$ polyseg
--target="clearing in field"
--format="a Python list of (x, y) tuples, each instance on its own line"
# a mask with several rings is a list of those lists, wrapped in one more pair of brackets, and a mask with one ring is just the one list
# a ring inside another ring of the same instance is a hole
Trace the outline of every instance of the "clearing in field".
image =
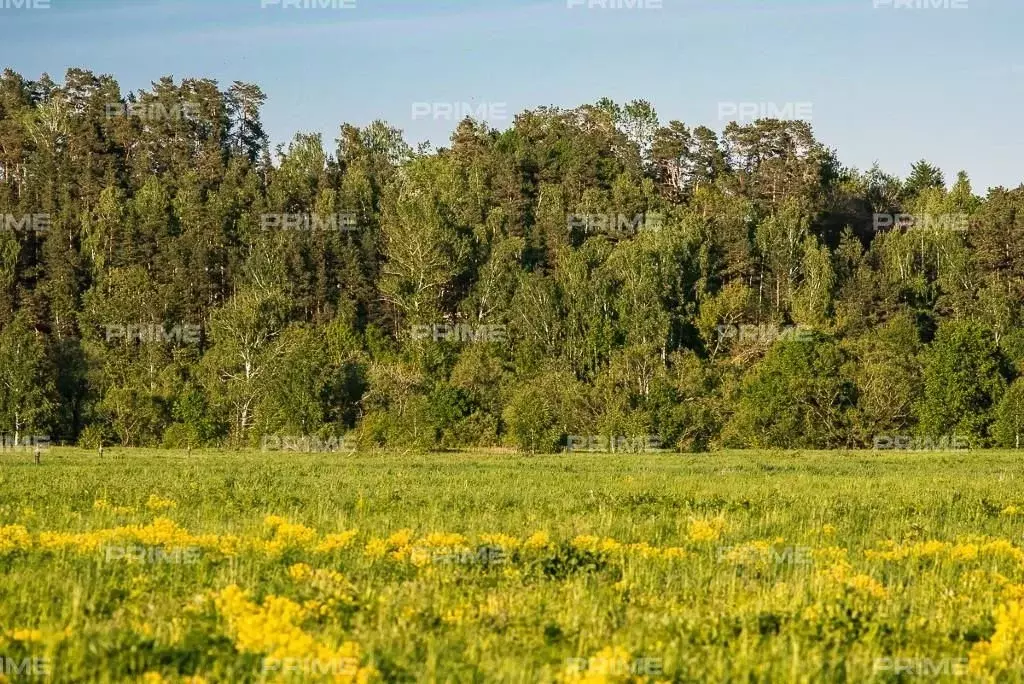
[(75, 450), (53, 450), (38, 467), (29, 456), (5, 456), (0, 467), (0, 566), (6, 579), (0, 586), (0, 681), (116, 682), (401, 681), (413, 682), (848, 681), (1020, 679), (1024, 660), (1024, 550), (1021, 546), (1024, 466), (1015, 454), (995, 452), (960, 455), (752, 452), (694, 456), (576, 454), (533, 458), (485, 455), (290, 455), (116, 451), (103, 461)]

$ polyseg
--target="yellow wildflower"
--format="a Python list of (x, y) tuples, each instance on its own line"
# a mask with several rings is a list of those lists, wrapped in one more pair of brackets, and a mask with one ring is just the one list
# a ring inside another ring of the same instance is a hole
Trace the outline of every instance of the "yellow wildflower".
[(151, 511), (161, 511), (176, 508), (178, 503), (168, 498), (162, 498), (156, 494), (151, 494), (146, 503), (146, 508)]
[(975, 544), (957, 544), (950, 549), (949, 555), (952, 560), (961, 561), (973, 560), (977, 558), (979, 554), (979, 547)]
[(847, 549), (840, 547), (823, 547), (817, 548), (811, 550), (811, 557), (816, 563), (831, 564), (846, 563), (848, 554)]
[(25, 527), (21, 525), (9, 525), (0, 527), (0, 554), (10, 553), (20, 548), (25, 550), (31, 546), (31, 538)]
[(344, 549), (348, 547), (357, 534), (357, 530), (349, 530), (344, 532), (330, 534), (326, 535), (322, 541), (318, 543), (314, 550), (318, 553), (329, 553), (338, 550)]
[(881, 599), (885, 597), (887, 593), (883, 585), (873, 578), (864, 574), (859, 574), (847, 579), (846, 586), (856, 591), (864, 594), (872, 598)]
[(277, 527), (288, 522), (285, 518), (275, 515), (267, 515), (264, 519), (264, 525), (273, 528)]
[(637, 555), (644, 559), (647, 559), (661, 557), (668, 549), (661, 549), (653, 547), (646, 542), (640, 542), (638, 543), (628, 544), (625, 548), (627, 552)]
[(599, 536), (591, 535), (577, 535), (572, 541), (572, 545), (582, 550), (591, 551), (596, 551), (600, 540)]
[(105, 499), (94, 500), (93, 508), (98, 511), (107, 512), (116, 515), (125, 515), (132, 512), (132, 508), (125, 506), (116, 506), (112, 505)]
[(614, 539), (608, 537), (602, 538), (595, 535), (580, 535), (573, 539), (572, 544), (581, 550), (593, 552), (613, 552), (621, 549), (622, 545)]
[(302, 546), (314, 541), (317, 535), (315, 530), (300, 524), (295, 524), (286, 522), (277, 526), (275, 532), (275, 540), (280, 542), (287, 546)]
[(1011, 601), (1006, 604), (998, 607), (995, 612), (996, 624), (995, 630), (990, 640), (976, 643), (971, 650), (969, 656), (969, 672), (975, 675), (996, 674), (1003, 673), (1019, 668), (1024, 662), (1024, 623), (1024, 603), (1017, 601)]
[(373, 667), (358, 667), (362, 649), (355, 642), (346, 642), (335, 648), (319, 642), (310, 634), (303, 630), (299, 623), (311, 615), (318, 604), (312, 603), (302, 606), (284, 597), (266, 596), (261, 605), (250, 601), (246, 593), (234, 584), (214, 595), (214, 602), (219, 612), (226, 618), (237, 649), (242, 652), (265, 654), (269, 658), (278, 660), (291, 659), (303, 663), (341, 663), (352, 664), (334, 677), (336, 682), (366, 682), (377, 674)]
[(368, 542), (365, 548), (365, 553), (372, 558), (380, 558), (389, 555), (396, 560), (408, 560), (412, 554), (412, 550), (409, 545), (412, 538), (411, 530), (403, 529), (394, 533), (384, 540), (373, 538)]
[(521, 543), (519, 539), (502, 533), (492, 533), (490, 534), (484, 534), (480, 535), (480, 541), (484, 544), (494, 547), (498, 547), (510, 551), (520, 548)]
[[(466, 538), (459, 534), (452, 534), (433, 532), (422, 538), (417, 543), (418, 545), (433, 548), (444, 548), (458, 546), (464, 546), (468, 543)], [(399, 531), (388, 540), (393, 542), (396, 546), (404, 546), (410, 542), (403, 536), (405, 531)]]
[(661, 557), (666, 560), (678, 560), (686, 558), (687, 553), (682, 547), (666, 547), (661, 550)]
[(696, 542), (703, 542), (714, 541), (719, 539), (725, 527), (725, 521), (723, 517), (719, 516), (711, 519), (695, 519), (690, 521), (688, 529), (688, 536), (691, 541)]
[(313, 570), (308, 564), (302, 563), (298, 563), (293, 565), (288, 569), (288, 573), (291, 578), (296, 581), (302, 581), (312, 576)]
[(366, 545), (365, 550), (366, 555), (372, 558), (382, 558), (387, 554), (388, 548), (388, 544), (386, 540), (376, 538), (372, 538)]
[(412, 532), (408, 529), (403, 529), (394, 533), (387, 538), (386, 542), (391, 549), (408, 545), (412, 538)]
[(15, 629), (7, 633), (11, 640), (26, 643), (40, 642), (42, 639), (42, 634), (41, 630), (35, 629)]
[(545, 549), (550, 546), (551, 542), (549, 535), (546, 531), (537, 531), (526, 540), (523, 545), (524, 549), (537, 550)]

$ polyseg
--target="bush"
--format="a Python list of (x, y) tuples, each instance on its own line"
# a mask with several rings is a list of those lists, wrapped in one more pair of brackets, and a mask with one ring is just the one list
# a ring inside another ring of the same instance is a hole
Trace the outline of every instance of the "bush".
[(559, 450), (563, 434), (557, 426), (558, 420), (550, 397), (534, 386), (526, 385), (515, 391), (503, 413), (508, 439), (519, 449), (528, 453), (551, 453)]
[(996, 419), (992, 430), (995, 441), (998, 446), (1012, 448), (1020, 448), (1024, 437), (1024, 378), (1018, 378), (1009, 388), (1004, 395), (996, 410)]

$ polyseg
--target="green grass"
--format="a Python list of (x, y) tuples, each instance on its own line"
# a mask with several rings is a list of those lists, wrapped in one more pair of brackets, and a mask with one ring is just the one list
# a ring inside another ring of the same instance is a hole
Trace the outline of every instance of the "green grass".
[[(572, 665), (609, 647), (662, 668), (651, 681), (969, 681), (982, 674), (1022, 681), (1024, 627), (1008, 617), (998, 626), (997, 609), (1016, 605), (1015, 585), (1024, 586), (1023, 555), (990, 547), (971, 557), (970, 538), (1001, 539), (1020, 549), (1024, 527), (1011, 506), (1024, 510), (1024, 459), (1012, 452), (933, 454), (802, 452), (751, 452), (702, 455), (562, 455), (386, 454), (328, 455), (108, 450), (102, 460), (92, 453), (54, 448), (36, 466), (30, 454), (0, 454), (0, 525), (23, 525), (34, 538), (42, 531), (84, 532), (169, 518), (190, 532), (267, 539), (266, 515), (278, 515), (326, 534), (358, 529), (350, 547), (320, 555), (301, 543), (275, 556), (247, 551), (230, 556), (204, 551), (196, 563), (130, 563), (107, 559), (102, 551), (45, 551), (30, 543), (0, 552), (0, 657), (46, 657), (52, 681), (134, 681), (157, 672), (169, 682), (196, 673), (211, 681), (274, 681), (275, 673), (261, 673), (262, 653), (240, 647), (236, 628), (206, 597), (234, 583), (258, 605), (268, 593), (301, 603), (316, 592), (287, 573), (296, 562), (340, 572), (350, 584), (351, 602), (327, 615), (302, 621), (301, 628), (323, 644), (357, 643), (362, 665), (374, 667), (381, 681), (573, 681)], [(444, 563), (420, 567), (406, 559), (375, 558), (363, 551), (371, 538), (383, 539), (406, 527), (414, 540), (433, 532), (459, 533), (476, 542), (481, 534), (502, 533), (523, 540), (540, 530), (549, 533), (551, 546), (509, 552), (499, 565)], [(686, 550), (682, 560), (590, 549), (581, 534)], [(931, 540), (950, 543), (952, 551), (916, 553), (899, 561), (869, 556), (887, 541), (906, 546)], [(1011, 645), (1012, 656), (983, 660), (976, 645), (993, 639)], [(770, 539), (774, 552), (724, 558), (736, 545)], [(691, 524), (701, 521), (724, 522), (720, 538), (702, 540)], [(151, 494), (173, 500), (178, 507), (162, 512), (146, 508)], [(9, 636), (15, 629), (40, 629), (41, 639), (26, 643)], [(95, 508), (98, 499), (129, 510), (116, 513)], [(847, 550), (843, 566), (831, 546)], [(317, 680), (308, 669), (294, 681)], [(958, 672), (970, 656), (972, 674)]]

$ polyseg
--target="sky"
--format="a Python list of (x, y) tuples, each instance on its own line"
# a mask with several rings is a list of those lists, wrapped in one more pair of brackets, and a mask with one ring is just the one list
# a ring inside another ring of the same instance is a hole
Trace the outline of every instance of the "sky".
[(58, 83), (69, 66), (115, 76), (124, 92), (146, 89), (161, 76), (213, 78), (224, 88), (236, 80), (259, 84), (268, 97), (262, 120), (274, 144), (291, 140), (296, 132), (321, 132), (330, 153), (342, 122), (363, 125), (380, 118), (403, 130), (407, 141), (445, 146), (461, 114), (475, 114), (500, 130), (511, 126), (516, 113), (540, 106), (574, 107), (608, 97), (620, 103), (643, 98), (654, 106), (663, 124), (673, 120), (720, 130), (741, 112), (809, 119), (819, 140), (836, 150), (842, 163), (867, 170), (876, 161), (886, 171), (906, 177), (913, 161), (924, 158), (941, 167), (950, 181), (964, 168), (979, 195), (992, 186), (1015, 187), (1024, 181), (1024, 135), (1020, 123), (1024, 105), (1023, 0), (0, 0), (0, 64), (34, 80), (46, 72)]

